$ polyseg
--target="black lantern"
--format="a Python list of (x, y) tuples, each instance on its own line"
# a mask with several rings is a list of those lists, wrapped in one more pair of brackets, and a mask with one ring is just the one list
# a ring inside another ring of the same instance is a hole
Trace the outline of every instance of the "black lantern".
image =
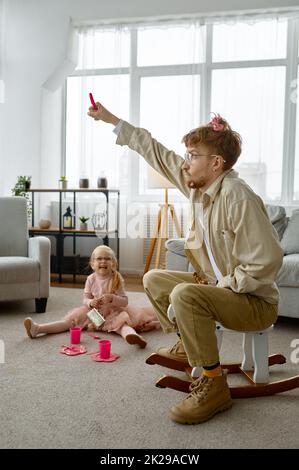
[(70, 229), (74, 228), (72, 212), (71, 214), (71, 208), (69, 207), (68, 206), (66, 212), (63, 216), (63, 229)]

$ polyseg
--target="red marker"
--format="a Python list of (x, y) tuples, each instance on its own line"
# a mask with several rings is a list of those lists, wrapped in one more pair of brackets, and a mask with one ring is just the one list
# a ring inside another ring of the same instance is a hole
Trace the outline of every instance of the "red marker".
[(92, 105), (94, 109), (95, 110), (97, 110), (98, 109), (93, 97), (92, 93), (89, 93), (89, 97)]

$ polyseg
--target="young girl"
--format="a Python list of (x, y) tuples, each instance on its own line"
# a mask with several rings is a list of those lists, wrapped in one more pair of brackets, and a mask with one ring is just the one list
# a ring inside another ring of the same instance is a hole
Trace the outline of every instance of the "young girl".
[(147, 344), (145, 339), (135, 331), (142, 332), (160, 328), (160, 324), (156, 316), (154, 309), (150, 306), (147, 307), (128, 305), (128, 298), (124, 289), (124, 281), (121, 275), (117, 270), (117, 261), (114, 253), (111, 248), (102, 245), (95, 248), (90, 259), (90, 265), (94, 272), (88, 276), (85, 285), (83, 299), (83, 306), (73, 309), (65, 316), (63, 320), (44, 324), (36, 324), (30, 317), (25, 319), (24, 323), (27, 333), (30, 338), (34, 338), (40, 334), (58, 333), (68, 331), (70, 327), (74, 325), (79, 326), (83, 329), (95, 329), (94, 325), (90, 322), (87, 313), (93, 308), (99, 309), (106, 321), (100, 329), (107, 332), (115, 332), (119, 334), (130, 344), (137, 344), (140, 348), (144, 348)]

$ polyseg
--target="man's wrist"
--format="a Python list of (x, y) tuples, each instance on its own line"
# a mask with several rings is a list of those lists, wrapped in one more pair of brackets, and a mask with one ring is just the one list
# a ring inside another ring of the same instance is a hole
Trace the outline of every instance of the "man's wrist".
[(115, 126), (117, 126), (118, 122), (119, 124), (120, 119), (114, 115), (111, 115), (110, 123), (114, 125)]

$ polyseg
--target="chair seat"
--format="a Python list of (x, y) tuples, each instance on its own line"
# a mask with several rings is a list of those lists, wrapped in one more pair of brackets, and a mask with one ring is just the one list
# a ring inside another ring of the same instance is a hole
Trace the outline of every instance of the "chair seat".
[(258, 334), (262, 333), (269, 332), (274, 328), (274, 324), (269, 327), (263, 330), (247, 331), (233, 330), (228, 328), (217, 322), (216, 323), (216, 329), (219, 330), (235, 333), (245, 333)]
[(30, 258), (20, 257), (16, 257), (10, 256), (6, 257), (2, 256), (4, 257), (0, 257), (0, 284), (13, 284), (25, 282), (27, 283), (39, 281), (40, 275), (39, 263), (35, 260)]

